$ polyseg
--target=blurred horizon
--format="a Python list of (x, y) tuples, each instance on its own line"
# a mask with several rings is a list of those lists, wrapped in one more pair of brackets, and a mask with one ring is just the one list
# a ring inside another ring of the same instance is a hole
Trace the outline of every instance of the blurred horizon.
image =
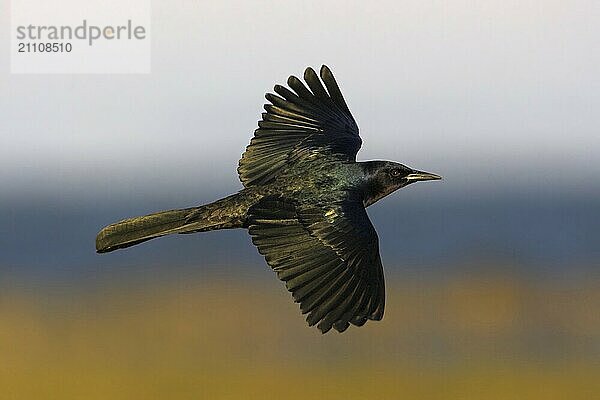
[[(597, 228), (600, 217), (600, 197), (579, 193), (565, 193), (548, 196), (544, 193), (454, 194), (444, 193), (443, 187), (448, 181), (413, 185), (400, 191), (368, 208), (368, 213), (379, 235), (382, 258), (387, 270), (398, 274), (435, 276), (466, 268), (477, 271), (477, 265), (501, 264), (525, 277), (535, 275), (550, 279), (586, 279), (598, 276), (600, 257)], [(245, 230), (228, 230), (159, 238), (132, 248), (101, 255), (95, 254), (94, 245), (95, 235), (105, 225), (126, 218), (166, 209), (181, 208), (210, 202), (210, 193), (203, 193), (197, 197), (192, 193), (174, 193), (164, 197), (123, 196), (117, 201), (109, 201), (108, 196), (84, 199), (67, 198), (63, 199), (24, 198), (19, 201), (5, 202), (0, 213), (0, 223), (7, 228), (0, 233), (0, 243), (7, 247), (0, 253), (0, 276), (41, 277), (62, 280), (76, 280), (101, 274), (103, 269), (125, 266), (161, 268), (164, 263), (192, 269), (201, 269), (207, 264), (234, 265), (240, 268), (266, 264), (252, 244)], [(224, 195), (227, 189), (217, 191)]]

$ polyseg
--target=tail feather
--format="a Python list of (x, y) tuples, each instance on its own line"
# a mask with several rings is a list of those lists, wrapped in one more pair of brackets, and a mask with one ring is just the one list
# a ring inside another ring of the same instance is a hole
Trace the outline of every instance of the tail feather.
[(174, 233), (186, 233), (201, 230), (204, 228), (202, 220), (195, 220), (191, 222), (188, 217), (193, 213), (197, 213), (201, 207), (176, 210), (165, 211), (138, 217), (130, 218), (107, 226), (100, 231), (96, 239), (96, 251), (99, 253), (109, 252), (117, 249), (129, 247), (151, 239)]
[(197, 207), (165, 211), (127, 219), (107, 226), (98, 233), (96, 240), (96, 252), (104, 253), (123, 248), (129, 247), (151, 239), (171, 234), (175, 234), (210, 231), (209, 230), (239, 228), (244, 226), (247, 210), (256, 199), (256, 195), (250, 194), (246, 191), (242, 191), (211, 203)]

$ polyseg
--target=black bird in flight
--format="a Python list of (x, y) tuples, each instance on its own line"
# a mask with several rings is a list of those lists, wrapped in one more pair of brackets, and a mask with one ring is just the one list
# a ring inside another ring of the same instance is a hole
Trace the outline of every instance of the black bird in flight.
[(316, 325), (323, 334), (333, 328), (342, 333), (352, 324), (360, 327), (368, 320), (381, 320), (384, 312), (385, 296), (383, 269), (378, 248), (378, 236), (368, 217), (365, 208), (393, 192), (414, 182), (441, 179), (439, 175), (415, 170), (398, 163), (387, 161), (356, 162), (356, 155), (362, 143), (357, 125), (329, 68), (322, 65), (320, 76), (310, 67), (304, 71), (305, 84), (293, 75), (286, 81), (290, 89), (280, 85), (273, 86), (276, 94), (266, 93), (267, 105), (251, 141), (239, 162), (238, 173), (244, 188), (237, 193), (203, 206), (160, 212), (117, 222), (102, 229), (96, 239), (97, 252), (102, 253), (128, 247), (160, 236), (236, 228), (247, 228), (255, 245), (298, 303), (310, 326)]

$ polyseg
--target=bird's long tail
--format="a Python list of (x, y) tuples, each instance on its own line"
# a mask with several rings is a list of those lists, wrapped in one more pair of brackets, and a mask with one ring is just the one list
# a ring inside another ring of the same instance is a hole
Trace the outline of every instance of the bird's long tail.
[(246, 209), (240, 204), (241, 196), (236, 194), (207, 205), (198, 207), (165, 211), (127, 219), (108, 225), (100, 231), (96, 238), (96, 252), (103, 253), (128, 247), (159, 237), (171, 234), (180, 234), (241, 227), (243, 223)]

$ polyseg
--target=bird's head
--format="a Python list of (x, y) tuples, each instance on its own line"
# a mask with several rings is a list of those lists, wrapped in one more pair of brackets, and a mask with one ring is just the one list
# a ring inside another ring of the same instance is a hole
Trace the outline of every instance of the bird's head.
[(361, 163), (364, 175), (364, 205), (368, 206), (393, 192), (414, 182), (432, 180), (439, 180), (442, 176), (422, 171), (416, 170), (399, 163), (388, 161), (369, 161)]

